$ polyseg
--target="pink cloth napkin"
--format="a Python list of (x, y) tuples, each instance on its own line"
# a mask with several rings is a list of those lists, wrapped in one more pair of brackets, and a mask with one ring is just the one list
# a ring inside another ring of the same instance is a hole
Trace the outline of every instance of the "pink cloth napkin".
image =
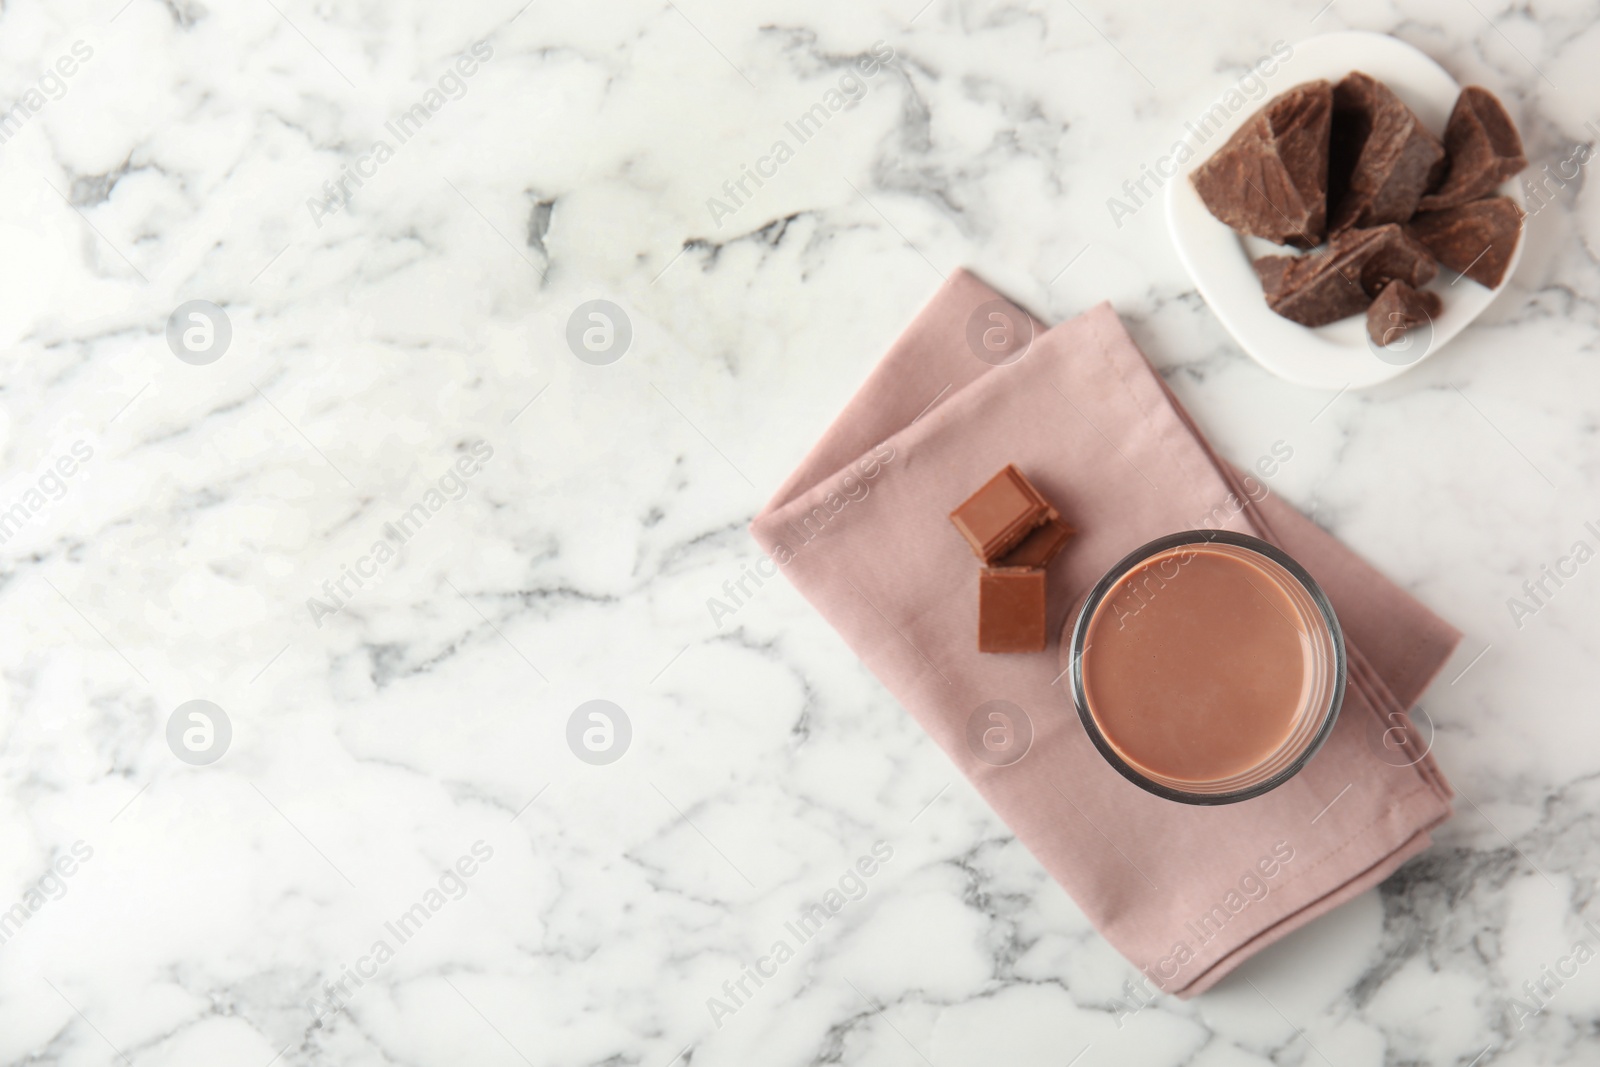
[[(1426, 752), (1394, 749), (1411, 708), (1459, 641), (1460, 634), (1301, 515), (1218, 458), (1106, 304), (1035, 336), (1021, 360), (997, 367), (977, 358), (968, 343), (969, 318), (999, 295), (968, 272), (957, 272), (910, 325), (839, 417), (751, 525), (758, 543), (925, 729), (1109, 941), (1161, 989), (1184, 997), (1203, 991), (1256, 951), (1380, 881), (1429, 844), (1429, 831), (1449, 817), (1451, 790)], [(1260, 798), (1214, 808), (1160, 800), (1122, 778), (1093, 748), (1073, 709), (1061, 633), (1090, 587), (1119, 558), (1152, 538), (1193, 527), (1230, 529), (1263, 537), (1302, 562), (1330, 596), (1345, 632), (1351, 667), (1340, 721), (1324, 748), (1293, 780)], [(1040, 655), (984, 655), (975, 650), (978, 563), (946, 515), (1006, 463), (1015, 463), (1080, 532), (1049, 567), (1050, 646)], [(978, 758), (967, 742), (969, 718), (991, 699), (1023, 708), (1033, 729), (1033, 745), (1017, 763), (998, 767)]]

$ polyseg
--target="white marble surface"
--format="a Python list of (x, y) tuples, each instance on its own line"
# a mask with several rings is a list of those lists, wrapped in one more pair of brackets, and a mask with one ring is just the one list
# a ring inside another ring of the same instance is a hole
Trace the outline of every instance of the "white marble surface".
[[(1507, 602), (1600, 522), (1600, 193), (1583, 169), (1532, 221), (1521, 272), (1484, 318), (1436, 359), (1374, 393), (1319, 394), (1276, 381), (1236, 350), (1180, 271), (1155, 206), (1113, 225), (1106, 203), (1271, 45), (1349, 26), (1396, 33), (1509, 100), (1537, 169), (1600, 137), (1600, 4), (1315, 0), (1278, 5), (902, 2), (610, 3), (245, 0), (11, 0), (0, 9), (0, 100), (25, 102), (0, 158), (0, 336), (4, 343), (1, 505), (26, 519), (0, 546), (0, 909), (24, 906), (0, 953), (0, 1064), (1012, 1064), (1165, 1065), (1589, 1064), (1600, 1055), (1600, 963), (1587, 964), (1519, 1028), (1511, 1002), (1598, 920), (1600, 563), (1587, 563), (1518, 628)], [(1427, 698), (1440, 761), (1463, 797), (1435, 847), (1382, 886), (1261, 955), (1232, 980), (1191, 1003), (1162, 998), (1119, 1020), (1124, 964), (793, 589), (774, 581), (716, 626), (705, 603), (757, 556), (743, 527), (940, 279), (967, 264), (1053, 322), (1108, 298), (1226, 455), (1248, 463), (1281, 438), (1295, 449), (1274, 486), (1467, 632), (1462, 652)], [(878, 841), (891, 851), (865, 892), (726, 1019), (706, 1005)], [(895, 60), (729, 215), (707, 206), (879, 41)], [(573, 308), (595, 298), (629, 310), (632, 347), (609, 367), (580, 363), (562, 336)], [(568, 715), (592, 698), (626, 709), (632, 747), (607, 767), (581, 763), (564, 743)], [(213, 364), (180, 363), (163, 336), (173, 308), (195, 298), (225, 307), (233, 340)], [(167, 745), (168, 716), (194, 698), (225, 709), (233, 739), (214, 765), (188, 766)], [(360, 561), (440, 479), (453, 491), (393, 560)], [(306, 602), (356, 564), (374, 574), (316, 626)], [(314, 1007), (349, 966), (371, 974), (321, 1026)], [(385, 123), (432, 102), (422, 131), (400, 144)], [(429, 918), (403, 943), (386, 927), (419, 902)], [(367, 173), (344, 203), (323, 191), (349, 168)], [(447, 75), (476, 41), (488, 55), (458, 82)]]

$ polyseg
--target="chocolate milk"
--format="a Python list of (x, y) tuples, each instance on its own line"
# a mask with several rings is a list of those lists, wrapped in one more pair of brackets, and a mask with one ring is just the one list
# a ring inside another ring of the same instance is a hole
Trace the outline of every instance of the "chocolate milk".
[(1098, 606), (1088, 628), (1082, 662), (1083, 685), (1090, 712), (1106, 740), (1133, 769), (1152, 778), (1198, 783), (1221, 781), (1258, 767), (1280, 752), (1303, 717), (1314, 674), (1312, 643), (1302, 616), (1285, 585), (1292, 578), (1262, 556), (1222, 544), (1173, 547), (1144, 561), (1116, 582)]

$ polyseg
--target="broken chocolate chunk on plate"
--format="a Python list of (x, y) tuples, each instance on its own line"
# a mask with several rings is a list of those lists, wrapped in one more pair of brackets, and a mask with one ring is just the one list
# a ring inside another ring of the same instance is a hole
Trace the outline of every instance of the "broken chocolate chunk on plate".
[(1329, 130), (1333, 88), (1325, 81), (1317, 80), (1299, 84), (1269, 101), (1188, 176), (1191, 184), (1214, 216), (1238, 231), (1278, 243), (1308, 249), (1323, 240), (1326, 218)]
[[(1210, 212), (1182, 171), (1165, 184), (1166, 215), (1177, 252), (1203, 298), (1242, 349), (1269, 371), (1298, 384), (1332, 391), (1369, 387), (1391, 379), (1415, 364), (1386, 361), (1375, 355), (1361, 314), (1311, 329), (1284, 318), (1269, 308), (1262, 292), (1273, 284), (1259, 273), (1256, 261), (1287, 251), (1281, 246), (1237, 234)], [(1435, 136), (1441, 136), (1462, 89), (1438, 63), (1413, 46), (1386, 35), (1350, 30), (1296, 42), (1293, 55), (1268, 78), (1262, 101), (1246, 101), (1227, 122), (1198, 124), (1185, 142), (1195, 154), (1184, 166), (1191, 170), (1202, 165), (1265, 101), (1309, 80), (1338, 83), (1357, 70), (1386, 85)], [(1493, 301), (1495, 291), (1464, 280), (1448, 289), (1442, 313), (1435, 318), (1429, 356), (1439, 351)], [(1219, 74), (1212, 92), (1183, 109), (1197, 116), (1227, 111), (1232, 78)], [(1420, 290), (1401, 269), (1405, 263), (1385, 261), (1382, 270), (1369, 266), (1370, 277), (1356, 278), (1364, 291), (1380, 292), (1383, 282), (1400, 278)], [(1504, 268), (1502, 282), (1513, 273), (1522, 248), (1519, 240)], [(1507, 182), (1499, 190), (1520, 204), (1522, 195), (1515, 182)], [(1287, 270), (1287, 264), (1266, 264), (1265, 271)]]
[(1327, 246), (1296, 257), (1266, 257), (1255, 262), (1255, 270), (1262, 279), (1267, 304), (1279, 315), (1308, 327), (1323, 326), (1362, 312), (1392, 279), (1402, 279), (1415, 288), (1424, 285), (1437, 274), (1437, 266), (1429, 250), (1394, 223), (1376, 227), (1350, 229), (1333, 237)]
[[(1418, 291), (1404, 281), (1397, 279), (1390, 282), (1368, 308), (1367, 317), (1368, 334), (1375, 345), (1392, 349), (1415, 342), (1415, 338), (1408, 338), (1407, 334), (1418, 327), (1428, 326), (1442, 311), (1442, 301), (1438, 294), (1430, 290)], [(1419, 355), (1406, 361), (1415, 362)]]
[(1269, 255), (1254, 260), (1252, 265), (1261, 282), (1262, 289), (1269, 303), (1281, 292), (1288, 269), (1299, 257), (1292, 255)]
[(1446, 153), (1441, 141), (1423, 125), (1416, 113), (1382, 82), (1358, 70), (1341, 80), (1334, 88), (1330, 185), (1330, 234), (1353, 228), (1404, 222), (1410, 218)]
[(1431, 251), (1440, 263), (1490, 289), (1499, 287), (1521, 247), (1523, 211), (1510, 197), (1500, 196), (1475, 201), (1438, 211), (1418, 213), (1407, 226), (1408, 232)]
[(1444, 144), (1447, 151), (1445, 178), (1441, 187), (1423, 198), (1417, 208), (1424, 211), (1441, 210), (1491, 195), (1506, 180), (1521, 172), (1527, 165), (1520, 136), (1515, 125), (1498, 98), (1480, 86), (1467, 86), (1461, 93), (1453, 109), (1444, 133)]
[(1381, 228), (1387, 237), (1363, 262), (1359, 282), (1368, 296), (1376, 298), (1392, 280), (1403, 280), (1414, 289), (1420, 289), (1437, 275), (1438, 265), (1431, 251), (1400, 226), (1392, 225)]
[(1323, 326), (1364, 311), (1372, 299), (1361, 286), (1361, 274), (1366, 261), (1387, 241), (1395, 238), (1399, 227), (1351, 230), (1334, 238), (1326, 248), (1314, 250), (1293, 259), (1282, 267), (1275, 286), (1267, 295), (1267, 304), (1279, 315), (1308, 327)]

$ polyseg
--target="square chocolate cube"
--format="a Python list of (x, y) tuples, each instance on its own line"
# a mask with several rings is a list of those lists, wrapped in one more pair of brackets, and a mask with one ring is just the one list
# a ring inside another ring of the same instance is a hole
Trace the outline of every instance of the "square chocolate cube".
[(1056, 512), (1014, 465), (1009, 464), (950, 513), (950, 519), (978, 557), (986, 563), (993, 561), (1017, 545), (1033, 529), (1048, 520), (1058, 517)]
[(1046, 597), (1047, 583), (1045, 570), (1038, 568), (984, 567), (980, 574), (979, 602), (978, 650), (983, 653), (1023, 653), (1044, 651), (1047, 639)]

